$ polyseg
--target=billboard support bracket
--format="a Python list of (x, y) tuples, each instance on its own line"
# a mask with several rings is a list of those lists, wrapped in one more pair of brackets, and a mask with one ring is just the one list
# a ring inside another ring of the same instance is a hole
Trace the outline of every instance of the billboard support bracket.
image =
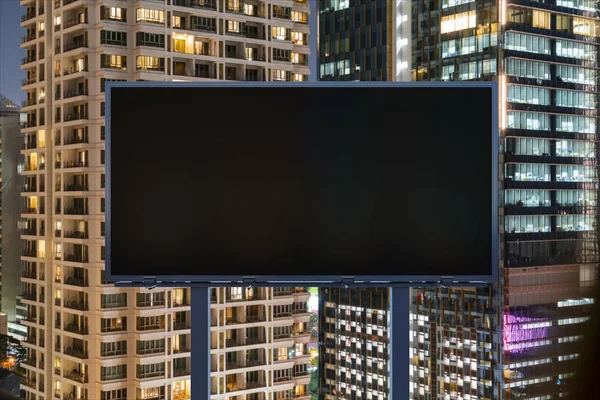
[(210, 350), (210, 306), (209, 287), (191, 287), (191, 355), (190, 359), (191, 365), (191, 382), (193, 394), (193, 398), (204, 399), (210, 399), (211, 394), (210, 361), (211, 363)]
[(410, 361), (410, 312), (411, 308), (410, 287), (393, 287), (390, 289), (391, 295), (389, 320), (390, 328), (390, 347), (389, 351), (390, 373), (389, 387), (391, 400), (400, 400), (410, 398), (410, 374), (409, 369), (411, 366)]

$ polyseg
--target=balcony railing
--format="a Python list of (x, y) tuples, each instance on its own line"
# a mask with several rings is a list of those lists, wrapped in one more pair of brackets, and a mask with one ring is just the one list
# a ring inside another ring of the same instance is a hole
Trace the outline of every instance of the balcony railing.
[(37, 249), (33, 248), (34, 249), (25, 249), (22, 251), (22, 255), (28, 257), (37, 257), (38, 251), (37, 253)]
[(64, 238), (81, 239), (88, 239), (89, 236), (87, 232), (75, 231), (65, 231), (64, 236)]
[(87, 120), (88, 118), (88, 113), (86, 112), (83, 112), (79, 113), (75, 113), (65, 114), (62, 122), (66, 122), (78, 120)]
[(88, 213), (89, 213), (87, 208), (73, 207), (67, 207), (65, 210), (65, 215), (88, 215)]
[(88, 91), (84, 89), (78, 89), (74, 90), (66, 91), (64, 94), (64, 99), (66, 99), (79, 96), (83, 96), (88, 95)]
[(101, 302), (101, 308), (122, 308), (127, 307), (127, 302), (125, 301), (118, 301), (116, 302)]
[(77, 41), (79, 42), (74, 42), (66, 43), (63, 47), (63, 51), (66, 52), (80, 48), (87, 48), (88, 46), (86, 42), (81, 42)]
[(22, 212), (22, 214), (37, 214), (37, 209), (35, 208), (25, 208)]
[(37, 279), (37, 271), (35, 270), (24, 270), (23, 274), (23, 278), (32, 279)]
[(182, 368), (184, 369), (174, 369), (173, 374), (174, 377), (179, 377), (183, 376), (190, 375), (190, 370), (186, 368)]
[(191, 24), (186, 28), (184, 27), (180, 28), (182, 29), (186, 29), (194, 31), (205, 32), (215, 32), (217, 31), (216, 26), (211, 25)]
[(173, 5), (182, 7), (197, 8), (202, 8), (207, 9), (216, 10), (216, 0), (173, 0)]
[(88, 191), (89, 189), (89, 185), (85, 184), (69, 184), (64, 186), (64, 191), (68, 191), (66, 192), (73, 191)]
[(64, 284), (81, 287), (88, 287), (89, 283), (88, 279), (71, 277), (70, 278), (69, 276), (64, 278)]
[(22, 80), (22, 84), (23, 86), (31, 84), (37, 83), (37, 78), (33, 77), (29, 78), (26, 78)]
[(173, 322), (173, 328), (174, 330), (178, 330), (191, 329), (191, 325), (190, 322)]
[(65, 254), (63, 258), (64, 261), (74, 262), (85, 263), (89, 262), (89, 260), (87, 255), (73, 254)]
[(37, 61), (37, 57), (34, 53), (34, 55), (32, 55), (22, 58), (21, 62), (21, 66), (22, 65)]
[(63, 25), (65, 30), (66, 29), (77, 25), (82, 25), (87, 23), (87, 20), (74, 19), (70, 19), (70, 20), (65, 21)]
[(82, 137), (76, 136), (73, 136), (69, 137), (65, 137), (63, 145), (67, 145), (84, 143), (88, 143), (88, 137), (86, 136)]
[(68, 347), (65, 351), (64, 353), (71, 356), (82, 359), (87, 359), (89, 354), (82, 349)]
[(63, 376), (71, 380), (81, 383), (88, 383), (88, 376), (75, 371), (70, 371), (64, 370), (63, 372)]
[(81, 311), (88, 311), (89, 309), (89, 305), (87, 302), (81, 301), (71, 301), (65, 300), (64, 303), (64, 307), (66, 308), (73, 309)]
[(34, 18), (37, 16), (35, 12), (35, 11), (31, 12), (27, 12), (25, 15), (21, 16), (21, 22), (24, 22)]
[(89, 167), (89, 162), (87, 161), (83, 162), (79, 161), (64, 161), (62, 167), (65, 168), (80, 168)]
[(83, 335), (87, 335), (89, 333), (89, 329), (87, 326), (83, 326), (83, 327), (76, 324), (67, 324), (64, 328), (64, 330), (69, 332)]

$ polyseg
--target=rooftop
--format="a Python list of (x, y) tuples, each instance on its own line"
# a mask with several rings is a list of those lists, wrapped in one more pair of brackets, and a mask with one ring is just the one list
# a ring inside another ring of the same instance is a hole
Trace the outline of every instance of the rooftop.
[(4, 95), (0, 94), (0, 112), (18, 112), (20, 111), (20, 107), (15, 103), (6, 97)]

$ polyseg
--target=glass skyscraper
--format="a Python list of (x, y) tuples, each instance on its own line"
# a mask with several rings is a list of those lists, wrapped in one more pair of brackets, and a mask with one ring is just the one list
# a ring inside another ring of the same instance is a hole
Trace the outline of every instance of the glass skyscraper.
[[(490, 80), (499, 82), (501, 149), (499, 183), (501, 256), (499, 282), (484, 288), (462, 288), (412, 289), (411, 358), (412, 399), (553, 399), (562, 397), (569, 389), (577, 358), (576, 342), (580, 340), (592, 301), (589, 290), (597, 278), (598, 249), (596, 220), (598, 183), (597, 168), (598, 67), (600, 24), (598, 3), (587, 0), (511, 1), (428, 0), (381, 2), (362, 0), (351, 0), (341, 11), (331, 6), (332, 1), (322, 0), (320, 11), (320, 72), (328, 72), (326, 65), (331, 60), (350, 62), (350, 73), (340, 67), (320, 78), (324, 80), (373, 80), (368, 76), (351, 75), (358, 64), (352, 52), (331, 50), (335, 41), (330, 32), (345, 38), (342, 21), (355, 21), (359, 12), (372, 3), (392, 3), (381, 20), (390, 21), (382, 37), (393, 38), (386, 44), (392, 71), (387, 80), (406, 80), (401, 71), (410, 70), (409, 79), (419, 81), (467, 81)], [(375, 29), (374, 19), (361, 20)], [(468, 122), (468, 109), (463, 115), (456, 115)]]

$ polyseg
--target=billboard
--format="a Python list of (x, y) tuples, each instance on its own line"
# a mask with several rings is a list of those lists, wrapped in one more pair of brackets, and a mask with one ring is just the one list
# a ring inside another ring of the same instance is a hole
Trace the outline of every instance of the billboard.
[(329, 285), (338, 282), (386, 284), (469, 283), (487, 282), (495, 278), (498, 261), (498, 104), (496, 83), (287, 83), (191, 83), (109, 82), (106, 91), (106, 276), (109, 281), (135, 285), (150, 281), (160, 284), (195, 285), (305, 283)]

